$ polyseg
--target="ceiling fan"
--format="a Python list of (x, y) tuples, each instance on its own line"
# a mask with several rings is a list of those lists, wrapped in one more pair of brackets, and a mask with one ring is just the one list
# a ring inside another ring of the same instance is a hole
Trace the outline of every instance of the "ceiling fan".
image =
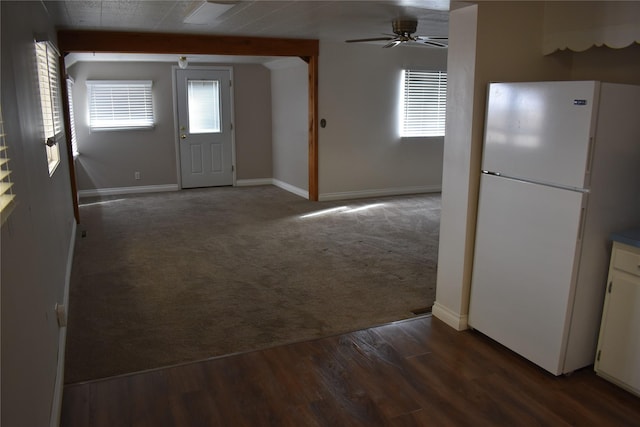
[(422, 36), (413, 35), (417, 29), (417, 20), (413, 19), (397, 19), (391, 22), (394, 35), (389, 35), (386, 37), (346, 40), (347, 43), (367, 42), (376, 41), (389, 41), (383, 48), (391, 48), (399, 45), (403, 43), (419, 44), (432, 47), (443, 48), (447, 48), (448, 37)]

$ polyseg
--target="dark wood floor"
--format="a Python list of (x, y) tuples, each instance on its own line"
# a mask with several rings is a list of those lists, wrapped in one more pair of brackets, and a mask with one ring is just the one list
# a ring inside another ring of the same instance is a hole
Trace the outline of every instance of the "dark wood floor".
[(611, 426), (640, 425), (640, 399), (599, 378), (588, 368), (564, 377), (554, 377), (477, 332), (456, 332), (437, 319), (427, 316), (344, 335), (89, 383), (67, 386), (64, 391), (62, 426), (155, 426), (494, 426), (498, 425), (519, 426)]

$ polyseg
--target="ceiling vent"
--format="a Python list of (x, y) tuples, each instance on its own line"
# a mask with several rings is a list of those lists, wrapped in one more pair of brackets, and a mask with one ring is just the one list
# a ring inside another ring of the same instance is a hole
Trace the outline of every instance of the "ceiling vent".
[(213, 2), (205, 1), (198, 6), (188, 15), (184, 19), (183, 23), (187, 24), (202, 25), (212, 24), (217, 18), (236, 5), (236, 2)]

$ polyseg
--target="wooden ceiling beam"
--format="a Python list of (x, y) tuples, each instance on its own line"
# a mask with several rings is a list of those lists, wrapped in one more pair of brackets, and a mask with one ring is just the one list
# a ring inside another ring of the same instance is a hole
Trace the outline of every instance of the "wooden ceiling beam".
[(76, 30), (59, 30), (58, 35), (58, 47), (63, 53), (77, 52), (130, 53), (165, 54), (169, 53), (186, 55), (191, 54), (266, 56), (317, 56), (319, 52), (319, 40), (270, 38), (187, 34), (155, 33), (104, 31)]

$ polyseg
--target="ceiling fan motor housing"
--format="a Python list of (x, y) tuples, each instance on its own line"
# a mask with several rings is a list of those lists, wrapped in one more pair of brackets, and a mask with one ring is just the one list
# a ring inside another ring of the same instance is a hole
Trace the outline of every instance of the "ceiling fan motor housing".
[(410, 35), (417, 31), (417, 20), (397, 19), (392, 22), (393, 32), (398, 35)]

